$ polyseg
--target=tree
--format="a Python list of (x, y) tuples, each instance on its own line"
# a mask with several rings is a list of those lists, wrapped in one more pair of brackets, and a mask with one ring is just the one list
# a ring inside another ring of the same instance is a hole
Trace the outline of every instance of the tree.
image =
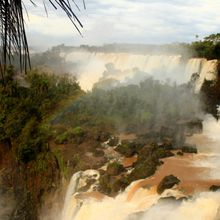
[(212, 44), (216, 44), (220, 42), (220, 33), (216, 33), (218, 34), (212, 34), (204, 38), (205, 41), (208, 41), (214, 43)]
[[(28, 44), (25, 28), (24, 21), (24, 11), (26, 10), (24, 0), (1, 0), (0, 3), (0, 62), (0, 66), (1, 78), (4, 79), (5, 67), (10, 64), (14, 56), (14, 55), (18, 55), (20, 59), (20, 67), (21, 71), (26, 70), (29, 65), (30, 67), (30, 62)], [(81, 34), (80, 29), (84, 27), (76, 15), (73, 8), (75, 7), (79, 11), (79, 6), (73, 1), (65, 0), (48, 0), (55, 10), (56, 9), (61, 8), (65, 13), (79, 33)], [(35, 7), (37, 0), (29, 0)], [(46, 7), (44, 1), (42, 1), (45, 7), (45, 11), (47, 12)], [(82, 0), (84, 8), (85, 8), (85, 4), (84, 0)]]

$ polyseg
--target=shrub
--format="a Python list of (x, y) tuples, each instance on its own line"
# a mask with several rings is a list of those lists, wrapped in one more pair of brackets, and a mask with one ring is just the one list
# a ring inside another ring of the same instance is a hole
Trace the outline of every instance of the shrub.
[(135, 180), (142, 179), (146, 178), (154, 174), (156, 170), (158, 163), (157, 163), (153, 160), (150, 158), (148, 158), (148, 159), (142, 162), (140, 162), (136, 165), (134, 169), (129, 176), (129, 178), (131, 181)]
[(115, 177), (108, 174), (104, 174), (100, 176), (99, 181), (99, 185), (100, 189), (99, 190), (103, 193), (107, 194), (108, 195), (113, 195), (121, 190), (124, 190), (129, 184), (129, 182), (127, 178), (125, 177), (119, 179)]
[(114, 136), (113, 138), (112, 136), (108, 142), (108, 145), (111, 146), (116, 146), (118, 144), (119, 140), (119, 138)]
[(182, 148), (182, 152), (185, 153), (193, 153), (197, 154), (198, 151), (197, 151), (196, 147), (192, 146), (183, 146)]
[(58, 148), (57, 150), (56, 150), (53, 152), (57, 160), (59, 167), (60, 171), (63, 173), (64, 177), (66, 177), (67, 179), (68, 173), (68, 168), (65, 163), (61, 152)]
[(69, 131), (69, 132), (78, 137), (82, 137), (84, 134), (84, 132), (82, 128), (80, 127), (76, 127), (72, 129)]
[(55, 138), (55, 143), (59, 144), (63, 144), (67, 142), (69, 136), (68, 132), (65, 132), (59, 135)]
[(33, 146), (24, 145), (20, 147), (18, 151), (18, 160), (24, 163), (27, 163), (33, 160), (35, 160), (37, 155), (35, 151), (32, 147)]
[(84, 133), (83, 129), (80, 127), (74, 127), (76, 128), (71, 128), (61, 133), (56, 136), (55, 141), (58, 144), (64, 144), (71, 140), (71, 139), (75, 139), (77, 143), (81, 143), (83, 141)]
[(159, 157), (157, 158), (162, 158), (171, 157), (175, 155), (176, 154), (174, 154), (170, 151), (166, 150), (162, 148), (158, 148), (156, 152), (157, 156)]
[(116, 149), (116, 151), (117, 151), (126, 157), (130, 157), (134, 155), (137, 151), (136, 150), (136, 144), (132, 142), (125, 141), (121, 143)]
[(46, 137), (42, 132), (39, 127), (39, 123), (37, 122), (36, 118), (31, 118), (26, 124), (22, 130), (18, 140), (19, 145), (18, 146), (18, 160), (22, 162), (27, 163), (32, 160), (35, 160), (37, 156), (37, 154), (43, 151), (44, 150), (46, 150), (46, 148), (44, 149), (46, 142)]
[(122, 165), (115, 161), (116, 162), (113, 162), (109, 164), (108, 163), (107, 169), (107, 173), (110, 175), (118, 175), (122, 172), (124, 171), (124, 167)]

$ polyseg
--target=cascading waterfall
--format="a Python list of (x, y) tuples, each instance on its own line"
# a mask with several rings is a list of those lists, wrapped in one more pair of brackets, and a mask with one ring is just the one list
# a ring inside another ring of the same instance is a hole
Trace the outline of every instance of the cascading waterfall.
[[(166, 190), (160, 196), (156, 192), (156, 187), (140, 187), (141, 180), (135, 181), (123, 192), (113, 198), (105, 196), (101, 199), (99, 199), (94, 196), (88, 196), (82, 200), (78, 199), (77, 195), (78, 195), (77, 191), (82, 185), (86, 178), (98, 171), (90, 171), (80, 172), (73, 175), (71, 182), (67, 191), (62, 220), (100, 220), (104, 219), (109, 220), (150, 220), (173, 219), (184, 220), (188, 219), (201, 220), (215, 220), (220, 218), (220, 192), (204, 192), (194, 195), (191, 199), (185, 200), (161, 200), (161, 198), (169, 197), (182, 198), (184, 197), (184, 192), (182, 192), (177, 188)], [(203, 123), (204, 129), (203, 133), (194, 135), (189, 139), (193, 143), (203, 140), (199, 146), (200, 153), (197, 157), (204, 154), (206, 156), (200, 163), (192, 161), (193, 166), (200, 166), (204, 168), (208, 166), (215, 175), (205, 177), (211, 180), (214, 176), (219, 175), (219, 170), (214, 167), (218, 167), (219, 161), (219, 151), (218, 147), (220, 142), (219, 136), (220, 128), (220, 122), (217, 122), (213, 117), (208, 115)], [(218, 156), (218, 160), (212, 160), (213, 155)]]
[[(77, 200), (75, 196), (80, 188), (86, 185), (86, 180), (87, 180), (92, 177), (93, 179), (94, 177), (97, 181), (99, 178), (99, 172), (95, 170), (86, 170), (88, 171), (83, 171), (85, 172), (80, 171), (74, 174), (72, 177), (67, 190), (64, 203), (64, 207), (62, 211), (62, 219), (65, 220), (73, 220), (77, 214), (81, 207), (79, 206), (81, 205), (79, 201)], [(88, 191), (93, 191), (93, 187), (98, 183), (94, 183)]]
[(106, 64), (112, 63), (114, 65), (115, 71), (108, 75), (108, 78), (113, 78), (122, 81), (129, 77), (133, 77), (136, 72), (134, 70), (135, 68), (144, 73), (146, 77), (152, 76), (155, 78), (163, 81), (164, 80), (169, 79), (174, 82), (181, 83), (189, 82), (193, 74), (197, 74), (198, 76), (195, 87), (195, 91), (198, 92), (200, 89), (205, 79), (208, 80), (215, 80), (217, 76), (217, 68), (218, 60), (209, 60), (202, 58), (192, 58), (186, 61), (182, 61), (181, 55), (142, 55), (126, 53), (105, 53), (97, 52), (97, 53), (85, 51), (77, 52), (72, 52), (66, 56), (66, 60), (72, 62), (77, 63), (77, 72), (79, 72), (79, 81), (82, 88), (86, 90), (91, 90), (94, 84), (99, 81), (103, 74), (106, 70)]
[[(179, 202), (169, 201), (165, 203), (161, 203), (161, 198), (172, 196), (176, 198), (181, 198), (185, 195), (177, 188), (167, 190), (161, 195), (156, 194), (156, 187), (147, 188), (145, 187), (138, 187), (141, 180), (132, 183), (125, 191), (120, 193), (114, 198), (103, 195), (102, 199), (93, 194), (85, 195), (83, 199), (79, 196), (78, 190), (85, 185), (85, 180), (95, 175), (97, 182), (86, 192), (93, 192), (93, 187), (98, 184), (99, 172), (94, 170), (89, 170), (84, 172), (79, 172), (73, 175), (66, 194), (64, 207), (62, 211), (62, 220), (125, 220), (150, 220), (173, 219), (183, 220), (187, 219), (202, 220), (217, 220), (220, 216), (220, 193), (205, 192), (195, 195), (191, 199)], [(82, 87), (87, 90), (91, 89), (94, 83), (98, 82), (106, 70), (106, 64), (110, 63), (114, 64), (114, 68), (104, 77), (113, 78), (122, 81), (130, 77), (136, 73), (132, 69), (137, 68), (148, 76), (153, 76), (158, 79), (163, 80), (169, 78), (174, 81), (179, 83), (188, 82), (194, 77), (196, 77), (194, 86), (195, 92), (199, 92), (204, 80), (216, 80), (218, 72), (218, 60), (210, 60), (199, 58), (192, 58), (183, 62), (180, 55), (175, 56), (155, 55), (140, 55), (124, 53), (101, 53), (79, 52), (73, 52), (66, 57), (68, 61), (73, 61), (79, 63), (77, 71), (80, 72), (79, 80)], [(204, 128), (203, 134), (194, 135), (191, 139), (192, 143), (197, 143), (199, 139), (207, 141), (201, 142), (199, 146), (200, 155), (206, 155), (206, 157), (198, 163), (192, 164), (192, 166), (207, 167), (211, 170), (209, 177), (212, 181), (214, 176), (220, 173), (218, 169), (213, 169), (218, 165), (219, 151), (216, 147), (220, 142), (219, 138), (216, 138), (220, 131), (220, 123), (210, 116), (205, 119), (203, 124)], [(211, 153), (209, 146), (213, 147)], [(213, 161), (213, 154), (215, 156)]]
[(78, 183), (79, 183), (80, 178), (82, 174), (82, 172), (80, 171), (76, 173), (75, 173), (71, 179), (70, 183), (69, 184), (67, 192), (65, 197), (64, 206), (62, 213), (62, 219), (72, 219), (74, 218), (74, 214), (77, 204), (77, 203), (73, 196), (76, 192)]
[(211, 60), (207, 61), (206, 59), (205, 63), (203, 60), (203, 64), (201, 70), (199, 74), (198, 82), (196, 83), (195, 90), (197, 92), (199, 92), (201, 88), (204, 81), (205, 80), (212, 81), (216, 80), (218, 72), (217, 66), (218, 64), (218, 60)]

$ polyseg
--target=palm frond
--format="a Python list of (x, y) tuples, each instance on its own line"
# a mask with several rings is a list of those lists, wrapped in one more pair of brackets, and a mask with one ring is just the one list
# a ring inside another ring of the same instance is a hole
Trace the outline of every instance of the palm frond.
[[(1, 0), (0, 3), (0, 67), (1, 77), (3, 80), (6, 66), (11, 64), (12, 60), (15, 55), (18, 55), (20, 59), (20, 70), (25, 72), (29, 66), (30, 68), (30, 58), (29, 54), (28, 43), (25, 29), (24, 12), (26, 10), (25, 5), (22, 0)], [(48, 0), (49, 4), (55, 9), (61, 8), (65, 13), (79, 33), (81, 34), (80, 29), (84, 27), (76, 15), (74, 11), (75, 7), (79, 11), (79, 6), (72, 0), (71, 2), (68, 0)], [(37, 5), (38, 0), (29, 0), (34, 6), (38, 6)], [(42, 0), (45, 7), (45, 10), (47, 14), (46, 3)], [(83, 0), (83, 5), (85, 9), (85, 4), (84, 0)]]

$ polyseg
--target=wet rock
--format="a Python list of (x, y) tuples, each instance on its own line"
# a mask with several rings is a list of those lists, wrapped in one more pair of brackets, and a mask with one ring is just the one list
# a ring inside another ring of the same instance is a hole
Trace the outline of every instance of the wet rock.
[(148, 159), (141, 161), (143, 160), (138, 161), (133, 170), (129, 176), (129, 179), (132, 181), (139, 179), (143, 179), (148, 177), (154, 174), (156, 170), (157, 166), (158, 164), (159, 166), (159, 161), (157, 161), (152, 158), (146, 158)]
[(164, 164), (164, 162), (163, 161), (159, 161), (159, 164), (158, 165), (160, 166)]
[(183, 156), (184, 155), (182, 151), (178, 151), (177, 154), (179, 156)]
[(163, 197), (159, 199), (158, 203), (170, 202), (173, 203), (173, 202), (180, 203), (189, 199), (187, 197), (183, 197), (177, 198), (174, 196), (170, 196), (168, 197)]
[(115, 150), (126, 157), (131, 157), (135, 155), (137, 151), (136, 148), (136, 144), (133, 142), (123, 141)]
[(112, 194), (118, 193), (120, 191), (125, 189), (129, 184), (129, 183), (126, 178), (122, 178), (124, 177), (120, 178), (117, 179), (116, 177), (115, 179), (112, 183), (111, 188)]
[(138, 150), (138, 154), (139, 154), (141, 158), (146, 158), (150, 156), (155, 154), (157, 151), (159, 149), (157, 144), (156, 143), (152, 143), (152, 144), (147, 145), (144, 147), (139, 151)]
[(175, 185), (180, 183), (180, 180), (176, 177), (172, 175), (171, 175), (164, 177), (160, 183), (159, 184), (157, 188), (157, 190), (158, 194), (162, 194), (166, 189), (170, 189), (171, 188)]
[(162, 149), (164, 148), (160, 148), (158, 149), (157, 150), (157, 154), (158, 158), (165, 158), (174, 156), (175, 154), (170, 151), (166, 150)]
[(100, 176), (99, 181), (99, 190), (100, 192), (105, 194), (109, 196), (116, 195), (120, 190), (124, 190), (129, 184), (129, 183), (126, 177), (122, 176), (118, 177), (112, 176), (106, 173), (106, 174)]
[(79, 188), (78, 192), (87, 192), (90, 188), (96, 181), (96, 179), (90, 178), (92, 179), (87, 179), (86, 181), (86, 185), (80, 188)]
[(215, 192), (220, 190), (220, 186), (218, 185), (212, 185), (209, 189), (210, 191)]
[(186, 145), (182, 147), (182, 152), (185, 153), (193, 153), (197, 154), (198, 152), (195, 146)]
[(104, 142), (108, 140), (110, 136), (110, 133), (106, 132), (102, 131), (104, 132), (99, 132), (97, 135), (96, 140), (99, 142)]
[(174, 149), (173, 140), (170, 138), (164, 138), (163, 142), (161, 143), (159, 147), (164, 148), (166, 150), (173, 150)]

